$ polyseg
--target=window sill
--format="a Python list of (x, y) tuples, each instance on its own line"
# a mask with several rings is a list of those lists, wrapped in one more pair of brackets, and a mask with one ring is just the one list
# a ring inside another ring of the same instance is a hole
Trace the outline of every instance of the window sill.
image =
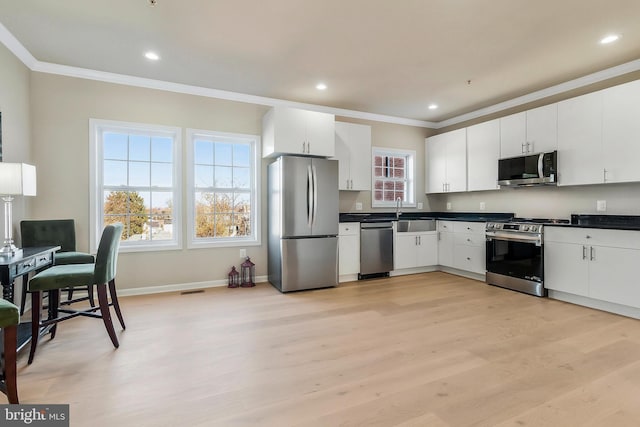
[(247, 239), (245, 240), (228, 240), (213, 242), (215, 241), (192, 241), (187, 244), (187, 249), (195, 249), (218, 248), (248, 247), (251, 246), (261, 246), (261, 240), (251, 239)]

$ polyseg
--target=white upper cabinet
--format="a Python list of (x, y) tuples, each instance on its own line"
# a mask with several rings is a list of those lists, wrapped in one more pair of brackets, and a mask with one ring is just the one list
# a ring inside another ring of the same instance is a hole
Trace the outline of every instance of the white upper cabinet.
[(520, 156), (526, 153), (526, 116), (525, 112), (519, 113), (504, 117), (499, 119), (500, 129), (500, 158), (506, 158)]
[(640, 181), (640, 168), (637, 161), (640, 157), (640, 80), (629, 83), (613, 87), (603, 91), (603, 117), (602, 124), (604, 167), (603, 175), (606, 182), (619, 182)]
[(466, 139), (466, 128), (464, 128), (434, 136), (426, 139), (426, 162), (427, 168), (425, 188), (427, 189), (427, 193), (460, 192), (467, 190), (467, 170)]
[(603, 93), (600, 91), (558, 102), (558, 170), (559, 176), (558, 185), (568, 185), (595, 184), (604, 182), (604, 169), (602, 139)]
[(294, 154), (327, 157), (332, 157), (335, 153), (335, 116), (331, 114), (310, 111), (286, 107), (272, 107), (263, 118), (263, 157), (272, 157), (282, 154)]
[(335, 157), (339, 162), (339, 190), (371, 191), (371, 127), (366, 125), (356, 124), (341, 122), (335, 122)]
[(500, 154), (500, 128), (499, 119), (486, 122), (468, 127), (467, 130), (467, 191), (494, 190), (500, 188), (497, 184), (498, 174), (498, 161)]
[(523, 112), (500, 118), (500, 158), (506, 158), (557, 150), (557, 104), (552, 104)]

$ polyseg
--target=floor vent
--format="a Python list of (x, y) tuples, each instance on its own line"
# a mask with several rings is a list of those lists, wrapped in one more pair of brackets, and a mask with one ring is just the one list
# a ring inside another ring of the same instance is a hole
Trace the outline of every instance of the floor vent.
[(184, 291), (179, 294), (183, 295), (187, 295), (200, 293), (204, 293), (205, 291), (201, 289), (199, 290)]

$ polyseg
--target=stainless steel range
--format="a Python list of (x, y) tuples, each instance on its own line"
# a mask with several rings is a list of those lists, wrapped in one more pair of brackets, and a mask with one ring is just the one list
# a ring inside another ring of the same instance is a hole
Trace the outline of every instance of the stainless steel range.
[(547, 296), (544, 286), (544, 259), (543, 240), (545, 223), (568, 223), (568, 220), (532, 219), (515, 218), (510, 222), (488, 222), (486, 228), (486, 283), (541, 297)]

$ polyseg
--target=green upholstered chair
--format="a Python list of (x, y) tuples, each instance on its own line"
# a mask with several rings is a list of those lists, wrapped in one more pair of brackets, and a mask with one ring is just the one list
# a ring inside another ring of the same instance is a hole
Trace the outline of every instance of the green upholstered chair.
[[(56, 325), (61, 321), (80, 316), (101, 318), (114, 346), (119, 348), (119, 343), (115, 333), (111, 317), (110, 306), (113, 306), (122, 328), (126, 328), (119, 305), (115, 285), (116, 270), (118, 251), (123, 228), (122, 223), (115, 223), (105, 227), (100, 240), (95, 263), (62, 265), (55, 265), (35, 275), (29, 282), (29, 290), (32, 294), (32, 335), (31, 348), (28, 363), (32, 363), (40, 334), (41, 329), (51, 325), (51, 340), (55, 337)], [(92, 307), (85, 310), (77, 310), (67, 309), (59, 306), (59, 290), (69, 287), (82, 286), (92, 283), (96, 288), (98, 299), (98, 307)], [(47, 292), (49, 296), (49, 317), (45, 320), (41, 320), (42, 306), (42, 292)], [(108, 303), (107, 288), (112, 302)]]
[(18, 404), (16, 356), (17, 338), (17, 326), (19, 322), (19, 311), (17, 306), (3, 299), (0, 299), (0, 328), (2, 329), (3, 345), (2, 370), (0, 380), (0, 390), (7, 395), (10, 404)]
[[(21, 243), (22, 247), (34, 247), (55, 245), (61, 247), (60, 251), (56, 252), (54, 259), (54, 265), (85, 264), (94, 262), (94, 256), (90, 254), (76, 251), (76, 245), (75, 224), (73, 219), (57, 219), (55, 220), (24, 220), (20, 222), (21, 232)], [(68, 288), (66, 305), (67, 304), (88, 299), (92, 307), (95, 305), (92, 286), (88, 285), (85, 289), (81, 289), (87, 291), (87, 296), (73, 300), (73, 294), (74, 288)], [(20, 314), (24, 314), (25, 304), (27, 292), (27, 285), (28, 277), (23, 277), (22, 295), (20, 306)]]

